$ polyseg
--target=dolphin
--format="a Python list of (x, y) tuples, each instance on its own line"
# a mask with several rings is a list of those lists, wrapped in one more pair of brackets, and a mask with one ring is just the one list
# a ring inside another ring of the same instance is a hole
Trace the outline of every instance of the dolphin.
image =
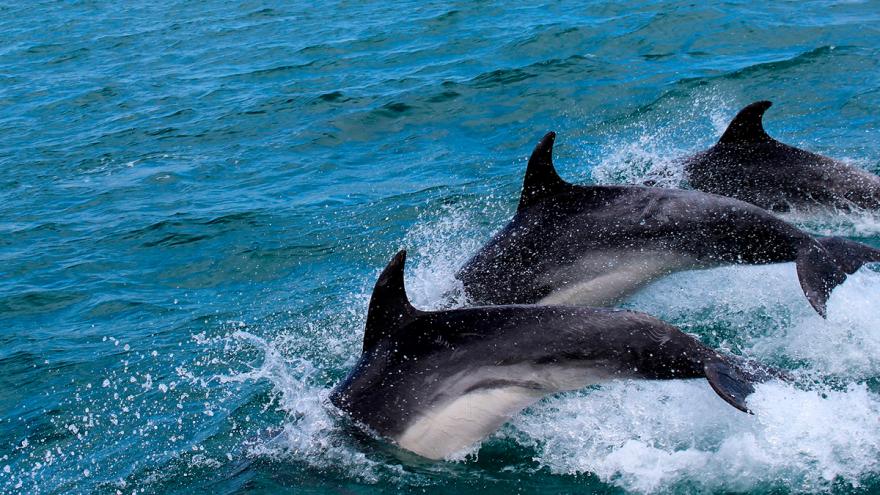
[(743, 412), (750, 412), (745, 398), (754, 391), (754, 384), (783, 374), (737, 357), (721, 355), (675, 327), (646, 314), (619, 309), (524, 305), (490, 306), (437, 311), (421, 311), (411, 306), (404, 285), (405, 250), (398, 253), (379, 276), (370, 299), (361, 355), (351, 372), (330, 392), (329, 401), (365, 429), (427, 459), (442, 459), (472, 446), (523, 409), (550, 394), (577, 389), (615, 379), (677, 379), (706, 378), (714, 391), (724, 400)]
[(812, 307), (824, 318), (827, 301), (832, 289), (867, 262), (880, 261), (880, 251), (844, 238), (815, 238), (764, 210), (747, 202), (698, 191), (619, 185), (573, 185), (558, 177), (551, 156), (556, 133), (550, 132), (538, 143), (528, 163), (519, 204), (514, 217), (456, 273), (470, 301), (476, 304), (519, 304), (526, 303), (604, 306), (613, 304), (653, 280), (673, 272), (735, 264), (763, 264), (795, 261), (800, 284)]
[(769, 101), (758, 101), (743, 108), (735, 117), (717, 143), (712, 147), (685, 160), (685, 172), (690, 186), (698, 190), (728, 196), (752, 203), (766, 209), (782, 212), (813, 207), (827, 207), (845, 210), (862, 209), (877, 210), (880, 206), (880, 177), (851, 165), (779, 142), (768, 135), (762, 126), (762, 118), (766, 110), (773, 104)]

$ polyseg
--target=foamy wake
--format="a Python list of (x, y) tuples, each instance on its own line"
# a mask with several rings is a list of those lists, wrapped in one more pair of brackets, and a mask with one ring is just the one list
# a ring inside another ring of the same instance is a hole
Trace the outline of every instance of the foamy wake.
[(864, 267), (835, 289), (828, 302), (828, 319), (822, 319), (810, 306), (798, 282), (794, 263), (759, 266), (731, 266), (709, 270), (678, 273), (660, 280), (634, 296), (627, 302), (628, 306), (679, 324), (684, 329), (724, 326), (734, 333), (750, 356), (760, 360), (781, 360), (804, 363), (817, 374), (839, 378), (861, 380), (880, 376), (880, 318), (876, 311), (880, 295), (880, 273), (869, 267)]
[(514, 425), (526, 438), (522, 441), (539, 446), (538, 461), (553, 472), (566, 474), (593, 473), (603, 481), (637, 492), (654, 492), (686, 487), (714, 490), (744, 491), (777, 487), (808, 491), (820, 490), (840, 481), (858, 486), (863, 477), (880, 469), (880, 400), (863, 385), (850, 385), (846, 390), (806, 391), (775, 382), (760, 385), (748, 401), (756, 415), (747, 415), (733, 409), (717, 397), (704, 380), (662, 382), (624, 382), (607, 385), (593, 392), (549, 401), (516, 419)]
[[(858, 486), (863, 479), (880, 473), (880, 398), (861, 381), (880, 375), (880, 337), (874, 303), (880, 296), (880, 274), (863, 269), (837, 289), (830, 300), (828, 321), (816, 316), (800, 290), (792, 263), (762, 267), (734, 267), (678, 274), (658, 282), (633, 298), (628, 304), (669, 319), (691, 321), (710, 327), (721, 318), (747, 330), (750, 325), (763, 328), (746, 342), (746, 354), (764, 361), (774, 358), (807, 363), (798, 373), (805, 388), (776, 381), (760, 385), (748, 401), (756, 415), (743, 415), (718, 399), (704, 380), (661, 382), (633, 381), (608, 384), (598, 389), (548, 401), (513, 421), (521, 442), (538, 447), (538, 461), (555, 473), (593, 473), (604, 481), (637, 492), (654, 492), (680, 488), (741, 491), (782, 487), (800, 492), (830, 489), (836, 482)], [(814, 380), (830, 376), (837, 378), (835, 388)]]
[[(593, 473), (603, 481), (634, 492), (655, 492), (681, 488), (740, 491), (781, 487), (798, 491), (823, 490), (838, 482), (858, 486), (863, 479), (880, 472), (880, 398), (859, 380), (880, 375), (880, 335), (870, 301), (880, 296), (880, 274), (865, 270), (854, 275), (832, 295), (827, 322), (816, 316), (804, 298), (794, 274), (793, 264), (761, 267), (735, 267), (679, 274), (658, 282), (633, 298), (630, 304), (671, 319), (692, 319), (711, 325), (699, 318), (740, 318), (739, 325), (766, 328), (748, 339), (746, 354), (759, 359), (789, 359), (807, 363), (800, 376), (835, 375), (847, 383), (833, 387), (807, 382), (807, 388), (775, 382), (760, 385), (748, 401), (756, 415), (744, 415), (719, 399), (704, 380), (658, 382), (632, 381), (610, 383), (597, 389), (548, 399), (514, 420), (511, 426), (486, 442), (508, 435), (537, 451), (536, 461), (552, 472), (562, 474)], [(284, 359), (271, 343), (241, 331), (233, 336), (264, 351), (263, 364), (248, 372), (224, 379), (230, 381), (269, 380), (280, 395), (278, 404), (290, 418), (277, 438), (251, 447), (251, 455), (285, 458), (324, 469), (335, 468), (360, 481), (394, 480), (405, 484), (416, 482), (400, 465), (371, 457), (349, 439), (325, 403), (327, 390), (309, 383), (315, 368), (305, 361)], [(779, 322), (766, 329), (769, 320)]]

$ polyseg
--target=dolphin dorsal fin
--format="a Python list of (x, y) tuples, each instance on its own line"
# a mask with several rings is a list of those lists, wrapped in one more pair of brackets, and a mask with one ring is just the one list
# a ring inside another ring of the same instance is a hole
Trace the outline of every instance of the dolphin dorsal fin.
[(380, 275), (374, 287), (369, 306), (363, 344), (363, 352), (366, 352), (374, 347), (382, 337), (388, 335), (419, 312), (409, 303), (404, 284), (404, 268), (406, 256), (406, 250), (401, 250), (394, 256)]
[(553, 163), (552, 154), (556, 133), (551, 131), (547, 133), (535, 147), (529, 159), (524, 179), (521, 197), (517, 211), (521, 211), (533, 205), (539, 200), (556, 192), (565, 184), (556, 171)]
[(717, 143), (722, 144), (755, 143), (768, 141), (772, 139), (765, 131), (762, 124), (762, 118), (766, 110), (772, 106), (772, 102), (764, 100), (753, 103), (743, 108), (734, 118)]

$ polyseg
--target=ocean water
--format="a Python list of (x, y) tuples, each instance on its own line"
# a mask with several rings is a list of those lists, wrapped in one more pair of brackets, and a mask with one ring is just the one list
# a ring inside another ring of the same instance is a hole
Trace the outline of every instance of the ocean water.
[[(545, 399), (472, 450), (448, 462), (427, 463), (355, 432), (325, 402), (326, 394), (351, 366), (359, 350), (369, 293), (377, 274), (397, 248), (411, 251), (407, 279), (413, 302), (425, 309), (461, 305), (453, 273), (514, 211), (527, 155), (546, 130), (558, 131), (556, 159), (562, 175), (573, 182), (625, 182), (662, 171), (669, 187), (682, 180), (677, 158), (710, 145), (741, 106), (761, 98), (774, 101), (765, 125), (779, 139), (877, 171), (880, 165), (880, 6), (875, 2), (564, 2), (548, 6), (512, 6), (505, 2), (209, 2), (2, 2), (0, 12), (0, 493), (292, 493), (301, 494), (438, 493), (878, 493), (880, 487), (880, 270), (863, 268), (833, 294), (827, 321), (816, 316), (802, 296), (792, 264), (683, 273), (658, 281), (623, 304), (663, 318), (719, 348), (792, 370), (800, 386), (769, 383), (759, 387), (751, 402), (757, 415), (743, 415), (716, 398), (704, 381), (621, 382)], [(880, 217), (866, 214), (788, 217), (818, 235), (844, 235), (880, 247)]]

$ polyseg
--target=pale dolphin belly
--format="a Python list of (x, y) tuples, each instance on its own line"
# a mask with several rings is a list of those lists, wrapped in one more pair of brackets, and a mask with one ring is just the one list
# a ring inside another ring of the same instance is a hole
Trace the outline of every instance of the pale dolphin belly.
[(697, 262), (694, 258), (674, 252), (643, 251), (597, 251), (588, 254), (572, 264), (559, 268), (546, 276), (544, 282), (556, 289), (537, 302), (541, 305), (560, 305), (605, 306), (611, 305), (632, 294), (645, 285), (661, 277), (676, 271), (708, 267)]
[(483, 389), (466, 394), (440, 407), (432, 408), (411, 425), (394, 441), (403, 448), (430, 459), (442, 459), (452, 454), (466, 449), (494, 431), (506, 422), (516, 413), (538, 401), (545, 394), (540, 391), (519, 387), (505, 387), (499, 388)]
[(575, 390), (611, 379), (611, 373), (601, 366), (589, 367), (581, 363), (577, 365), (518, 365), (478, 369), (453, 376), (438, 388), (447, 399), (439, 400), (425, 410), (393, 440), (401, 447), (430, 459), (442, 459), (470, 447), (496, 430), (519, 412), (533, 404), (549, 393), (568, 390)]

